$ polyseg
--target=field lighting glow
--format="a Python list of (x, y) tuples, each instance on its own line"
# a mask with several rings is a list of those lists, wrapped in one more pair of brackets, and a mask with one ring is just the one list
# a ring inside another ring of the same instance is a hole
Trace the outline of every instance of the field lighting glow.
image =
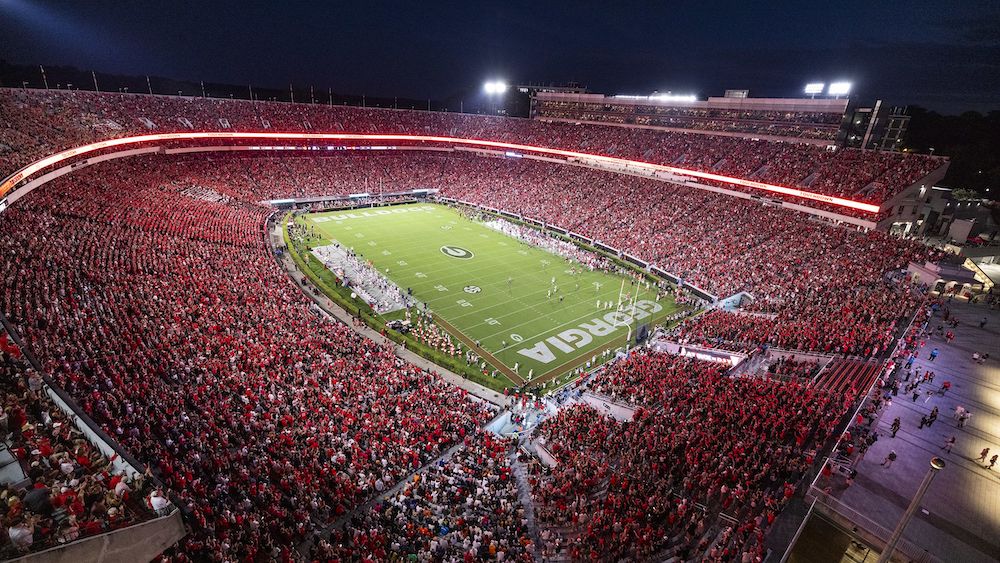
[(614, 98), (628, 100), (644, 100), (662, 102), (693, 102), (697, 101), (697, 97), (693, 95), (654, 94), (654, 95), (645, 96), (639, 95), (615, 95)]
[(253, 132), (181, 132), (143, 135), (110, 139), (68, 149), (45, 157), (19, 170), (0, 183), (0, 199), (18, 184), (47, 168), (93, 152), (117, 147), (130, 148), (139, 144), (166, 141), (219, 140), (259, 140), (280, 141), (287, 140), (440, 143), (481, 147), (591, 161), (653, 172), (662, 172), (742, 186), (764, 191), (792, 196), (873, 213), (879, 212), (879, 206), (788, 187), (671, 166), (554, 148), (496, 141), (443, 136), (392, 134), (305, 133)]
[(806, 84), (804, 91), (807, 94), (821, 94), (826, 86), (825, 83), (820, 82), (816, 83), (812, 83)]
[(506, 92), (508, 88), (508, 86), (505, 82), (501, 81), (489, 81), (484, 84), (484, 89), (485, 93), (490, 95), (497, 94), (502, 94)]
[(835, 82), (830, 84), (826, 94), (833, 96), (840, 96), (848, 94), (850, 91), (853, 83), (847, 82)]

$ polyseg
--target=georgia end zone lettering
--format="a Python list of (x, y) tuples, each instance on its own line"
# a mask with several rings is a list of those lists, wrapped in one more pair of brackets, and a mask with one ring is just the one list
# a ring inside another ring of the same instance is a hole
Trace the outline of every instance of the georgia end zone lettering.
[(556, 353), (569, 354), (583, 348), (592, 343), (595, 337), (602, 338), (610, 335), (614, 332), (627, 326), (634, 321), (647, 318), (663, 309), (661, 305), (653, 301), (641, 300), (632, 307), (628, 307), (621, 311), (610, 312), (601, 317), (596, 317), (573, 328), (562, 331), (558, 335), (549, 337), (527, 348), (519, 349), (518, 353), (525, 357), (545, 364), (549, 364), (557, 359)]

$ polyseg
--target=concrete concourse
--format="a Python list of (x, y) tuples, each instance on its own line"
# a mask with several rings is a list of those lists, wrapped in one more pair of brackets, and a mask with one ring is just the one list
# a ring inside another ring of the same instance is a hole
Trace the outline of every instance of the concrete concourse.
[[(990, 310), (983, 304), (974, 305), (956, 300), (945, 304), (961, 324), (953, 330), (943, 320), (943, 308), (929, 321), (928, 328), (934, 333), (919, 350), (914, 366), (935, 373), (934, 382), (920, 384), (920, 396), (913, 402), (912, 394), (904, 393), (905, 381), (889, 407), (884, 407), (875, 424), (879, 438), (855, 467), (858, 473), (852, 486), (847, 487), (844, 479), (838, 476), (825, 483), (821, 477), (819, 487), (829, 486), (837, 498), (889, 530), (893, 529), (910, 501), (934, 456), (942, 457), (948, 465), (937, 474), (916, 515), (902, 537), (942, 561), (984, 562), (1000, 560), (1000, 462), (991, 470), (977, 459), (984, 448), (991, 448), (987, 460), (1000, 451), (1000, 311)], [(940, 414), (932, 426), (919, 429), (920, 418), (937, 406)], [(973, 413), (963, 428), (959, 428), (954, 412), (959, 405)], [(942, 325), (956, 334), (951, 344), (934, 329)], [(880, 465), (891, 450), (899, 456), (890, 468)], [(900, 417), (901, 427), (895, 438), (891, 436), (891, 424), (895, 417)], [(973, 353), (988, 353), (990, 357), (983, 365), (973, 361)], [(941, 446), (953, 435), (957, 438), (949, 454)], [(936, 393), (945, 381), (951, 381), (951, 388), (943, 395)], [(933, 363), (928, 356), (935, 347), (941, 351)], [(988, 319), (984, 329), (978, 326), (985, 315)]]

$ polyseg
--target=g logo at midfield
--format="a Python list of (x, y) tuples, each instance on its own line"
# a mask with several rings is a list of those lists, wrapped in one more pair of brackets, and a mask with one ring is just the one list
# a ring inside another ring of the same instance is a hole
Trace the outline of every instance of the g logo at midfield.
[(474, 254), (470, 251), (461, 247), (446, 245), (439, 248), (441, 252), (450, 257), (461, 259), (470, 259), (474, 257)]

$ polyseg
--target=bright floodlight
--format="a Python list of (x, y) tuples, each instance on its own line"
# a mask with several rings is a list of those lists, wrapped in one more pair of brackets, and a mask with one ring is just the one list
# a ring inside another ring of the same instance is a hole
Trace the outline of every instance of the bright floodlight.
[(851, 82), (836, 82), (830, 84), (827, 93), (832, 96), (839, 96), (848, 94), (852, 86)]
[(804, 90), (806, 94), (821, 94), (826, 86), (825, 83), (810, 83), (805, 85), (805, 90)]
[(697, 97), (694, 95), (684, 95), (662, 94), (648, 96), (648, 99), (652, 101), (675, 102), (692, 102), (697, 101)]
[(484, 84), (484, 91), (488, 94), (501, 94), (505, 92), (508, 88), (507, 84), (501, 81), (489, 81)]

